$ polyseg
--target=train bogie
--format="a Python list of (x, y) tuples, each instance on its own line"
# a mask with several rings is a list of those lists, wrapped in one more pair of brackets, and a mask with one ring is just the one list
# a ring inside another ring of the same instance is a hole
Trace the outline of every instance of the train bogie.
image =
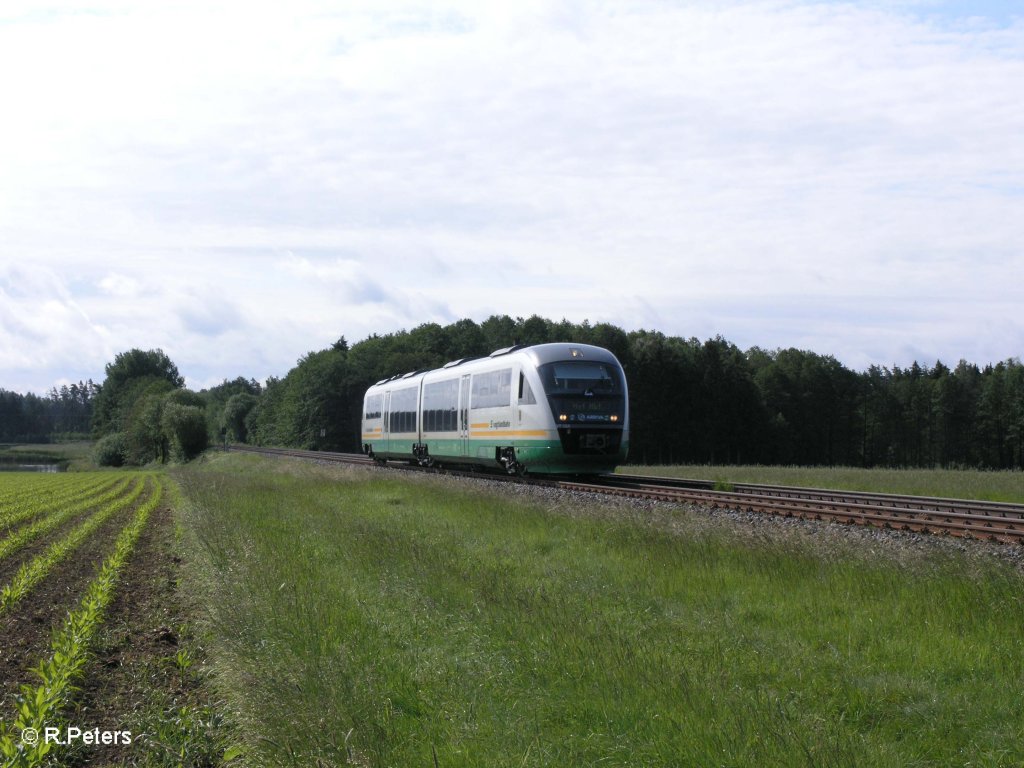
[(599, 347), (575, 344), (547, 344), (498, 350), (487, 358), (455, 361), (438, 370), (412, 373), (379, 382), (368, 390), (364, 399), (362, 437), (363, 451), (381, 460), (406, 460), (428, 465), (436, 463), (500, 467), (509, 472), (564, 473), (584, 474), (610, 471), (624, 459), (628, 446), (628, 396), (623, 369), (612, 353)]

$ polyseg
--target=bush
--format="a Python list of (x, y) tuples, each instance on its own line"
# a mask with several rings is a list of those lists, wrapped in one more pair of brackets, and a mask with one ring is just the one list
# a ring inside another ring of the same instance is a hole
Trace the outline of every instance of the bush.
[(229, 439), (236, 442), (246, 442), (248, 435), (246, 423), (247, 417), (259, 401), (257, 397), (248, 393), (238, 393), (230, 397), (225, 404), (222, 416), (221, 423)]
[(143, 465), (156, 460), (167, 462), (168, 441), (162, 430), (162, 416), (165, 399), (170, 393), (157, 392), (140, 397), (133, 406), (125, 433), (127, 446), (126, 463), (137, 465)]
[(128, 450), (128, 443), (124, 433), (116, 432), (101, 438), (96, 444), (93, 451), (93, 459), (97, 465), (102, 466), (120, 467), (125, 464)]
[(208, 446), (208, 436), (205, 415), (200, 407), (189, 405), (183, 405), (173, 402), (167, 402), (164, 407), (161, 421), (164, 434), (169, 442), (173, 458), (180, 461), (188, 461), (201, 453)]

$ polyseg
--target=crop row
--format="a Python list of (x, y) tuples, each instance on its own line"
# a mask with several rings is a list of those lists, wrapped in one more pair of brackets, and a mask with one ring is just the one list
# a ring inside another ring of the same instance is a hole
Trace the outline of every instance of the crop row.
[(41, 487), (55, 488), (70, 483), (76, 482), (79, 478), (78, 473), (43, 473), (14, 471), (16, 472), (5, 472), (3, 478), (3, 488), (0, 492), (0, 505), (8, 499), (21, 493), (32, 492)]
[(68, 473), (52, 474), (48, 473), (10, 472), (3, 475), (3, 488), (0, 492), (0, 514), (8, 504), (43, 494), (52, 493), (70, 487), (76, 487), (82, 482), (83, 476), (75, 473)]
[[(114, 594), (120, 572), (131, 553), (153, 510), (160, 504), (164, 492), (163, 481), (153, 477), (154, 489), (143, 504), (137, 508), (131, 520), (119, 535), (111, 555), (107, 557), (76, 609), (69, 614), (62, 627), (55, 635), (51, 645), (51, 654), (33, 670), (41, 682), (37, 685), (24, 684), (17, 699), (17, 710), (13, 722), (0, 722), (0, 754), (9, 768), (28, 768), (42, 764), (55, 747), (43, 737), (31, 744), (21, 736), (28, 729), (34, 729), (37, 734), (43, 734), (47, 726), (52, 727), (60, 720), (61, 712), (74, 690), (74, 684), (83, 675), (88, 653)], [(138, 498), (144, 486), (141, 479), (131, 498)]]
[(92, 494), (97, 490), (110, 487), (119, 479), (118, 475), (101, 475), (97, 476), (93, 475), (75, 475), (75, 482), (53, 487), (40, 483), (35, 484), (33, 492), (21, 494), (0, 505), (0, 528), (8, 528), (21, 521), (39, 514), (47, 509), (60, 505), (70, 500), (79, 499)]
[(0, 588), (0, 615), (4, 614), (10, 607), (24, 596), (59, 563), (83, 543), (110, 518), (136, 501), (141, 495), (145, 487), (145, 478), (136, 478), (130, 492), (126, 495), (118, 497), (98, 510), (64, 537), (53, 544), (45, 551), (22, 565), (10, 583)]
[[(13, 506), (36, 502), (41, 499), (56, 499), (83, 492), (85, 489), (112, 482), (118, 473), (91, 473), (64, 473), (58, 474), (36, 473), (7, 473), (1, 478), (3, 490), (0, 494), (0, 515)], [(27, 475), (27, 479), (13, 482), (7, 478), (15, 477), (20, 478)]]
[(67, 500), (60, 506), (45, 512), (43, 505), (24, 511), (24, 516), (20, 516), (17, 520), (32, 519), (30, 523), (20, 528), (0, 542), (0, 561), (30, 542), (51, 531), (78, 514), (91, 508), (105, 503), (120, 496), (130, 484), (132, 478), (124, 478), (112, 487), (104, 486), (94, 494)]

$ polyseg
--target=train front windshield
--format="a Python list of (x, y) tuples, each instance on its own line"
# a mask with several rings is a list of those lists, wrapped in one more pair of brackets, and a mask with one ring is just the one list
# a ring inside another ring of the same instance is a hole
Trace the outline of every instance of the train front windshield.
[(539, 371), (555, 421), (563, 425), (581, 424), (619, 426), (623, 424), (625, 409), (624, 384), (621, 370), (614, 364), (590, 361), (573, 360), (550, 363), (540, 366)]
[(548, 394), (593, 395), (621, 394), (623, 390), (620, 372), (617, 367), (606, 363), (586, 361), (564, 361), (542, 365), (539, 370)]

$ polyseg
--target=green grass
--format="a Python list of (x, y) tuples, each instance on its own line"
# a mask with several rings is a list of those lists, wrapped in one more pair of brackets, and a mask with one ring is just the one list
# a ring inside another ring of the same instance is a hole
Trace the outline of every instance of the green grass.
[(723, 483), (749, 483), (787, 485), (845, 490), (903, 494), (1024, 503), (1024, 471), (943, 470), (939, 469), (867, 469), (844, 467), (787, 467), (753, 466), (674, 465), (670, 466), (624, 466), (617, 469), (619, 473), (707, 480)]
[(1018, 692), (1024, 675), (1024, 578), (999, 563), (918, 558), (912, 567), (838, 552), (822, 557), (791, 543), (743, 542), (723, 530), (682, 522), (674, 533), (646, 523), (548, 509), (435, 482), (228, 455), (177, 472), (186, 500), (181, 510), (190, 567), (185, 585), (206, 608), (207, 646), (217, 670), (216, 684), (239, 717), (252, 765), (525, 766), (854, 765), (858, 766), (1017, 765), (1024, 763), (1024, 705)]

